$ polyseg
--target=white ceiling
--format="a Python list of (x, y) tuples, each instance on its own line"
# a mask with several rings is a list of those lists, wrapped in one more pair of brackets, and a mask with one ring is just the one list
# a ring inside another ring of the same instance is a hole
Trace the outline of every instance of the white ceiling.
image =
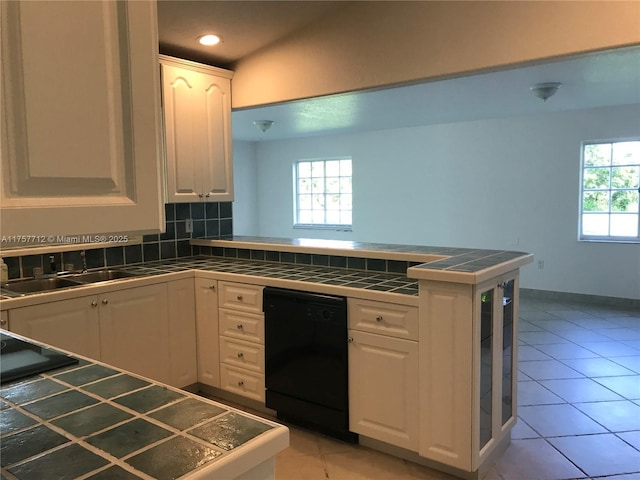
[[(493, 72), (372, 91), (348, 93), (232, 112), (234, 140), (263, 141), (337, 133), (345, 133), (491, 118), (629, 104), (640, 104), (640, 46), (591, 54), (548, 63), (524, 66)], [(330, 1), (201, 1), (159, 0), (158, 5), (159, 36), (161, 52), (231, 69), (240, 59), (304, 28), (326, 15), (334, 15), (350, 2), (344, 0)], [(534, 96), (529, 89), (534, 83), (557, 81), (563, 84), (556, 95), (544, 102)], [(223, 36), (223, 43), (214, 48), (199, 46), (194, 40), (203, 33), (217, 33)], [(274, 126), (265, 133), (259, 131), (252, 122), (264, 119), (274, 120)]]

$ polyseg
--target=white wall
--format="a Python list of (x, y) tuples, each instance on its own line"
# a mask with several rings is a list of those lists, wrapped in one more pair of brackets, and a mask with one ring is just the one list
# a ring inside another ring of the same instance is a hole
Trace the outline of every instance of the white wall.
[(252, 142), (233, 141), (234, 169), (234, 189), (233, 216), (233, 227), (235, 233), (242, 232), (246, 235), (258, 235), (258, 221), (257, 194), (258, 189), (257, 180), (256, 155), (256, 144)]
[[(523, 269), (521, 286), (527, 288), (640, 299), (640, 245), (577, 242), (580, 153), (581, 141), (640, 136), (640, 107), (636, 105), (584, 111), (438, 125), (337, 136), (256, 143), (257, 197), (254, 207), (258, 215), (258, 228), (244, 230), (241, 226), (252, 223), (243, 216), (248, 208), (234, 210), (234, 233), (281, 237), (310, 237), (407, 244), (440, 245), (518, 250), (535, 253), (536, 261)], [(293, 196), (292, 185), (292, 163), (300, 159), (349, 155), (353, 158), (354, 196), (353, 233), (292, 229)], [(236, 194), (253, 185), (236, 182)], [(537, 268), (537, 260), (544, 260), (544, 269)]]

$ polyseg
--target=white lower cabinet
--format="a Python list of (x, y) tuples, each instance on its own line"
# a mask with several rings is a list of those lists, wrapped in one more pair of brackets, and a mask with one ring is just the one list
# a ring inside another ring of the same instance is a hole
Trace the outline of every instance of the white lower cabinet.
[(8, 314), (11, 321), (11, 331), (65, 350), (92, 358), (149, 378), (178, 387), (183, 387), (196, 382), (195, 322), (193, 306), (193, 281), (189, 279), (131, 288), (37, 305), (11, 309)]
[(349, 404), (350, 430), (369, 437), (413, 451), (418, 451), (419, 432), (418, 415), (418, 342), (353, 330), (349, 330)]
[(93, 295), (13, 309), (9, 310), (10, 324), (10, 331), (41, 342), (97, 360), (101, 360), (100, 342), (98, 297)]
[(262, 311), (262, 286), (241, 284), (229, 282), (220, 282), (219, 301), (219, 335), (220, 357), (220, 374), (221, 388), (236, 394), (261, 402), (265, 402), (264, 349), (264, 315)]
[(170, 384), (176, 386), (185, 386), (194, 384), (198, 382), (197, 365), (196, 324), (195, 296), (194, 279), (188, 279), (178, 280), (167, 283), (168, 295), (169, 330), (170, 344)]
[(101, 360), (117, 367), (166, 383), (170, 383), (169, 338), (168, 303), (165, 284), (158, 284), (113, 292), (100, 297), (100, 330)]
[(218, 302), (217, 281), (204, 278), (195, 277), (195, 284), (196, 329), (197, 347), (198, 383), (220, 388), (220, 375), (219, 346), (218, 337), (219, 333), (218, 322)]
[(238, 368), (222, 363), (221, 366), (221, 388), (230, 392), (261, 402), (265, 403), (265, 380), (264, 373), (255, 373), (243, 368)]

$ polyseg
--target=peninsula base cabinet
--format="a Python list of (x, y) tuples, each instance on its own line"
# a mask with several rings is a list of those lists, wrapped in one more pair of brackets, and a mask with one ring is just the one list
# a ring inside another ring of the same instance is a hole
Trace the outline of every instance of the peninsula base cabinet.
[(423, 406), (420, 410), (420, 456), (468, 472), (480, 472), (509, 444), (511, 428), (516, 424), (516, 379), (517, 339), (518, 271), (513, 271), (476, 285), (420, 280), (420, 314), (422, 319), (419, 332), (420, 354), (420, 401)]
[(349, 422), (351, 431), (412, 451), (417, 451), (419, 438), (417, 418), (419, 410), (418, 393), (418, 342), (411, 341), (358, 331), (349, 330)]
[[(10, 309), (11, 331), (68, 351), (89, 357), (173, 386), (182, 387), (195, 383), (196, 375), (195, 340), (195, 317), (193, 305), (193, 281), (189, 279), (131, 288), (37, 305)], [(191, 307), (184, 306), (191, 292)]]

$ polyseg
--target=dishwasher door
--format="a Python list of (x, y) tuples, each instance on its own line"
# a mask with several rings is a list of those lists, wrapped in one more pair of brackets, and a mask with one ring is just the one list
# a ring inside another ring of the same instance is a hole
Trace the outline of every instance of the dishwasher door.
[(266, 406), (278, 412), (278, 417), (309, 426), (341, 438), (352, 440), (351, 435), (348, 431), (348, 356), (347, 305), (346, 298), (268, 287), (264, 291), (265, 337), (265, 360)]

